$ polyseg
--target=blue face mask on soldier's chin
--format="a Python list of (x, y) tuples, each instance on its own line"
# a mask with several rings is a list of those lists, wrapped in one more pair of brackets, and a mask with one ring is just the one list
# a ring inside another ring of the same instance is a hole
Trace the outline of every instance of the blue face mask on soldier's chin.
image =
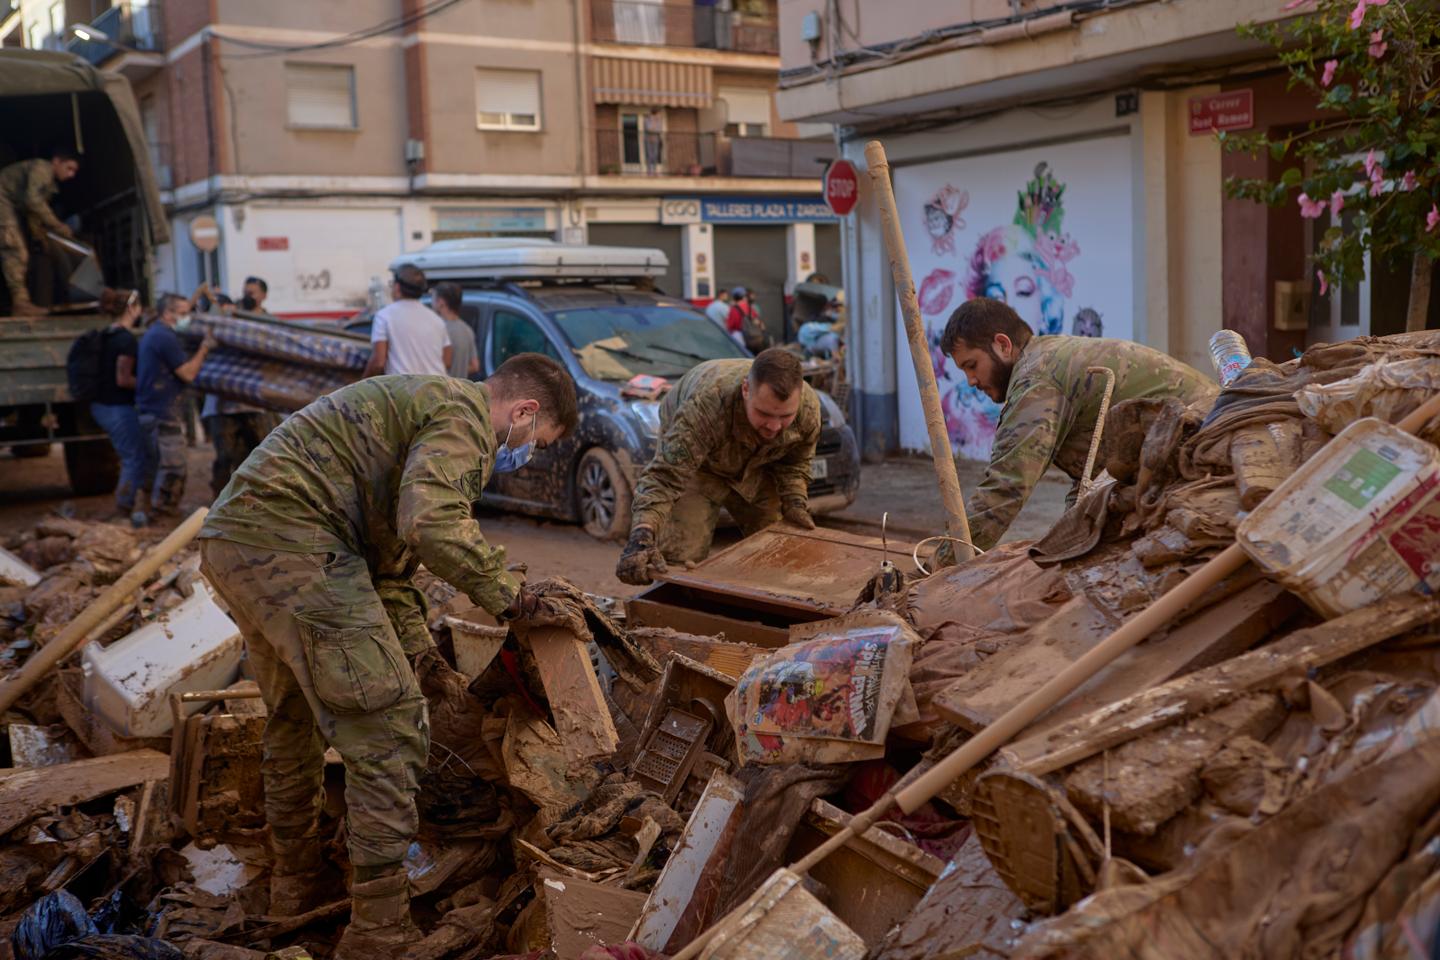
[(506, 440), (496, 452), (494, 470), (498, 473), (507, 473), (516, 471), (527, 465), (531, 458), (533, 452), (535, 432), (537, 428), (538, 414), (538, 409), (532, 421), (532, 434), (531, 439), (519, 447), (512, 449), (509, 445), (510, 436), (513, 431), (513, 423), (507, 433)]

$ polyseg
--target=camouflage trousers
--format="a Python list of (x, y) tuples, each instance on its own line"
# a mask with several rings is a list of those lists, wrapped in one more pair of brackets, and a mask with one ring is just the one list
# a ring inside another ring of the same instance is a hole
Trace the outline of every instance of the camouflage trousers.
[(22, 219), (18, 217), (9, 203), (0, 200), (0, 273), (10, 292), (12, 303), (30, 301), (26, 280), (29, 257), (29, 253)]
[(782, 509), (774, 483), (766, 479), (754, 501), (745, 498), (716, 478), (708, 478), (701, 476), (692, 481), (673, 504), (668, 522), (658, 535), (659, 548), (667, 563), (697, 562), (706, 558), (710, 551), (721, 510), (725, 509), (740, 527), (743, 535), (747, 537), (779, 521)]
[(140, 414), (138, 419), (144, 443), (145, 461), (138, 488), (142, 491), (149, 491), (151, 505), (158, 510), (178, 511), (184, 490), (187, 474), (186, 448), (187, 444), (183, 425), (178, 421), (163, 420), (149, 414)]
[(204, 427), (216, 452), (212, 466), (211, 485), (213, 496), (218, 497), (235, 471), (278, 423), (278, 415), (268, 412), (247, 412), (243, 413), (214, 414), (203, 418)]
[(347, 831), (351, 864), (359, 868), (384, 867), (402, 862), (419, 825), (415, 798), (430, 746), (427, 704), (362, 558), (349, 554), (300, 554), (207, 538), (201, 543), (202, 571), (224, 601), (243, 636), (249, 661), (268, 710), (262, 766), (267, 821), (278, 838), (302, 837), (317, 820), (323, 800), (324, 751), (327, 744), (340, 753), (346, 768)]

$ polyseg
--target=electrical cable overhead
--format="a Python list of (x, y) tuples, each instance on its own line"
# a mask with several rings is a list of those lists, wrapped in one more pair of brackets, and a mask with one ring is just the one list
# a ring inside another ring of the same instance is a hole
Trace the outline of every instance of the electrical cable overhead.
[(216, 32), (211, 34), (223, 42), (257, 51), (253, 53), (234, 54), (230, 58), (235, 60), (260, 58), (279, 55), (340, 48), (407, 28), (460, 3), (465, 0), (434, 0), (411, 14), (391, 19), (322, 41), (303, 44), (277, 44), (243, 39)]

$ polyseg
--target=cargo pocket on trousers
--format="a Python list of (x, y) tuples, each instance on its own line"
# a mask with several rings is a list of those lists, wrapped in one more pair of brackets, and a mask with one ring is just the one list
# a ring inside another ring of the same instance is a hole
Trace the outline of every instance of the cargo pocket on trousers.
[(407, 685), (405, 676), (409, 669), (400, 650), (390, 640), (386, 626), (372, 623), (357, 625), (341, 611), (325, 612), (298, 616), (306, 659), (317, 698), (336, 715), (368, 713), (391, 706), (404, 695)]

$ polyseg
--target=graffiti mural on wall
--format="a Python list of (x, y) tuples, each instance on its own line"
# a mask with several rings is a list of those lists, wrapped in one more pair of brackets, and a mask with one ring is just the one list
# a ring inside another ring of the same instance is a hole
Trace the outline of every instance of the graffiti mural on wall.
[[(1115, 174), (1101, 158), (1075, 155), (1097, 152), (1092, 145), (1076, 144), (1036, 151), (928, 165), (896, 172), (897, 193), (905, 221), (921, 307), (952, 446), (960, 457), (987, 459), (1001, 407), (973, 388), (938, 347), (948, 315), (965, 299), (984, 296), (1008, 302), (1036, 333), (1129, 337), (1129, 329), (1106, 330), (1108, 316), (1128, 317), (1130, 285), (1114, 268), (1129, 261), (1128, 206), (1128, 169)], [(902, 385), (902, 445), (923, 445), (912, 423), (907, 435), (907, 420), (918, 413), (918, 402), (907, 406)]]

